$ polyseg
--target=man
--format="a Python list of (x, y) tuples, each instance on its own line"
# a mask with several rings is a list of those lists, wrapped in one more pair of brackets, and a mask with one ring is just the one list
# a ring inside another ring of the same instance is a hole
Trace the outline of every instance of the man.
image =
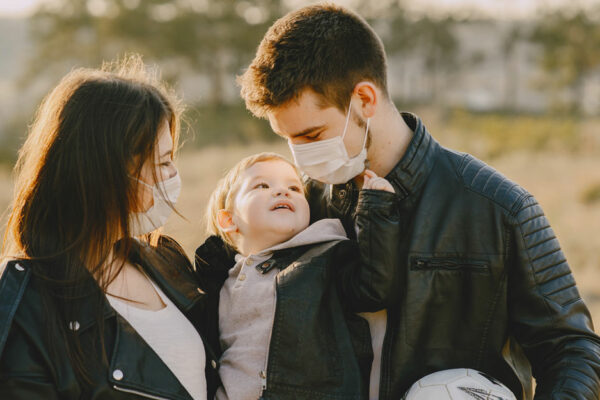
[(387, 300), (387, 312), (367, 315), (370, 324), (375, 355), (371, 380), (371, 398), (399, 399), (415, 380), (435, 371), (460, 367), (477, 369), (503, 382), (520, 398), (532, 398), (532, 374), (536, 381), (536, 399), (600, 399), (600, 339), (594, 334), (590, 315), (579, 294), (568, 264), (548, 222), (534, 197), (476, 158), (441, 147), (415, 115), (398, 112), (388, 96), (386, 74), (386, 57), (379, 38), (362, 18), (339, 6), (327, 4), (306, 7), (284, 16), (268, 30), (252, 63), (239, 80), (246, 105), (256, 116), (268, 118), (274, 131), (288, 140), (296, 163), (310, 178), (312, 217), (340, 217), (351, 235), (354, 229), (353, 214), (365, 165), (393, 183), (404, 234), (397, 245), (402, 256), (397, 268), (396, 295)]

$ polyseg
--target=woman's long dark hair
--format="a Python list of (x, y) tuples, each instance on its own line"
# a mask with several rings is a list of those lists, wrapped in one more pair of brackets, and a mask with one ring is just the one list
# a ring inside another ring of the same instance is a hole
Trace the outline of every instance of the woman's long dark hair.
[[(66, 344), (67, 352), (78, 379), (83, 383), (90, 383), (90, 368), (94, 363), (83, 353), (76, 335), (67, 328), (78, 308), (79, 299), (90, 295), (90, 281), (96, 289), (95, 316), (98, 322), (98, 336), (102, 349), (102, 362), (106, 363), (103, 335), (103, 307), (106, 288), (118, 274), (134, 245), (129, 233), (128, 216), (131, 211), (141, 209), (136, 179), (147, 161), (154, 162), (158, 133), (165, 122), (169, 123), (175, 150), (178, 140), (180, 108), (172, 93), (161, 84), (156, 73), (151, 73), (138, 56), (132, 55), (118, 61), (106, 64), (100, 69), (77, 69), (65, 76), (43, 101), (38, 110), (26, 141), (20, 151), (16, 167), (15, 193), (3, 243), (2, 258), (18, 258), (30, 260), (34, 273), (42, 279), (42, 299), (50, 335), (59, 334)], [(143, 238), (153, 244), (158, 235), (149, 235)]]

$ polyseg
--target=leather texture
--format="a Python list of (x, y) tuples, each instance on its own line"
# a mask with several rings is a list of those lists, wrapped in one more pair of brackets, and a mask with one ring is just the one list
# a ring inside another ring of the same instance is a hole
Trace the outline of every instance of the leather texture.
[[(77, 381), (66, 352), (66, 347), (52, 333), (52, 322), (45, 318), (40, 292), (43, 282), (34, 272), (34, 261), (15, 260), (9, 262), (0, 281), (0, 398), (13, 400), (50, 399), (136, 399), (145, 398), (183, 400), (192, 399), (170, 370), (129, 324), (104, 299), (104, 341), (108, 365), (102, 363), (101, 347), (97, 341), (93, 341), (91, 333), (97, 322), (91, 297), (78, 300), (82, 302), (78, 315), (67, 325), (74, 335), (78, 335), (83, 351), (90, 358), (86, 363), (90, 368), (92, 383), (86, 386)], [(200, 290), (191, 264), (180, 247), (172, 239), (161, 237), (158, 248), (137, 244), (131, 259), (142, 266), (144, 270), (204, 336), (203, 328), (204, 316), (203, 311), (204, 293)], [(206, 373), (209, 396), (214, 396), (218, 381), (215, 354), (204, 339), (207, 361)], [(99, 290), (94, 280), (89, 291), (95, 293)], [(150, 259), (163, 261), (150, 263)]]
[[(414, 133), (405, 155), (386, 177), (395, 188), (401, 235), (399, 241), (394, 242), (398, 249), (397, 289), (388, 300), (388, 320), (382, 355), (380, 387), (380, 400), (399, 399), (418, 378), (436, 371), (460, 367), (477, 369), (499, 379), (513, 391), (519, 400), (533, 398), (532, 376), (537, 380), (535, 399), (600, 399), (600, 340), (593, 330), (590, 314), (579, 294), (569, 266), (552, 229), (536, 199), (524, 189), (475, 157), (441, 147), (427, 131), (419, 118), (404, 112), (402, 117)], [(351, 183), (331, 186), (308, 180), (311, 218), (337, 217), (341, 219), (349, 235), (353, 232), (358, 189)]]
[[(350, 240), (334, 241), (275, 251), (271, 258), (257, 268), (279, 268), (276, 279), (276, 309), (268, 353), (267, 374), (267, 387), (260, 398), (281, 400), (292, 399), (367, 399), (372, 355), (370, 332), (367, 321), (356, 315), (357, 311), (377, 311), (387, 306), (386, 300), (397, 288), (396, 270), (389, 265), (395, 265), (397, 249), (382, 238), (393, 238), (392, 244), (398, 240), (400, 232), (393, 194), (381, 191), (361, 190), (357, 212), (358, 228), (359, 245)], [(202, 287), (207, 289), (209, 302), (208, 309), (212, 321), (217, 320), (219, 292), (234, 263), (233, 257), (235, 252), (216, 236), (211, 236), (196, 252), (196, 268)], [(214, 329), (210, 342), (218, 346), (218, 329)]]

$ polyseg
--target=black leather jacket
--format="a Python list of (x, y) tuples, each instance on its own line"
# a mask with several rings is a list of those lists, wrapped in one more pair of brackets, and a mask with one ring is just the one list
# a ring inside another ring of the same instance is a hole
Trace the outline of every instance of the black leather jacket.
[[(50, 351), (39, 291), (40, 279), (33, 274), (31, 261), (18, 260), (9, 262), (0, 281), (0, 398), (9, 400), (56, 399), (92, 399), (96, 400), (149, 398), (153, 399), (192, 400), (189, 395), (170, 370), (130, 325), (105, 301), (104, 325), (106, 353), (109, 365), (101, 365), (93, 374), (91, 387), (85, 389), (79, 384), (61, 343), (54, 343), (62, 357), (53, 356)], [(197, 329), (203, 326), (202, 306), (204, 294), (200, 291), (191, 264), (179, 246), (172, 240), (162, 236), (158, 249), (142, 246), (135, 252), (135, 260), (179, 309), (187, 316)], [(90, 310), (93, 306), (84, 299), (79, 316), (68, 326), (78, 334), (85, 354), (93, 354), (99, 346), (92, 347), (86, 339), (96, 322), (95, 316)], [(216, 360), (212, 351), (205, 342), (207, 364), (206, 373), (209, 399), (214, 395), (217, 385)], [(158, 252), (165, 262), (158, 265), (147, 263), (145, 252)]]
[[(390, 262), (395, 260), (396, 245), (390, 246), (380, 239), (384, 237), (399, 238), (398, 220), (393, 204), (394, 194), (381, 191), (366, 190), (361, 192), (358, 209), (359, 231), (359, 245), (349, 240), (325, 242), (275, 251), (272, 257), (256, 267), (262, 270), (280, 269), (276, 279), (276, 307), (268, 353), (266, 389), (260, 399), (294, 400), (333, 399), (367, 399), (369, 378), (372, 359), (371, 339), (368, 323), (353, 311), (376, 311), (387, 306), (383, 298), (389, 298), (389, 292), (394, 291), (393, 268), (389, 268)], [(218, 345), (218, 302), (220, 290), (228, 276), (228, 270), (234, 266), (233, 251), (216, 236), (212, 236), (196, 250), (196, 267), (201, 285), (207, 291), (215, 329), (210, 336), (214, 345)], [(361, 235), (371, 237), (370, 241), (360, 242)]]
[[(415, 134), (403, 158), (386, 177), (396, 190), (402, 237), (396, 244), (400, 253), (397, 265), (399, 289), (390, 303), (381, 364), (380, 399), (396, 400), (419, 378), (438, 370), (467, 367), (486, 372), (506, 384), (518, 398), (531, 399), (531, 374), (537, 380), (535, 399), (600, 399), (600, 340), (593, 330), (590, 315), (577, 290), (574, 279), (554, 233), (535, 198), (523, 189), (474, 157), (442, 148), (428, 133), (420, 120), (412, 114), (404, 113), (403, 117)], [(311, 181), (311, 214), (316, 218), (328, 216), (342, 219), (349, 234), (353, 232), (353, 216), (358, 192), (353, 184), (327, 186)]]

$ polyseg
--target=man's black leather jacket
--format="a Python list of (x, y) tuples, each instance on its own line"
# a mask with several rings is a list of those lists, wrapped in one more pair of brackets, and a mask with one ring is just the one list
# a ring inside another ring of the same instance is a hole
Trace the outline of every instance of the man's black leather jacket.
[[(125, 400), (149, 398), (153, 399), (188, 400), (192, 398), (170, 370), (126, 320), (114, 311), (107, 300), (104, 305), (104, 337), (108, 366), (100, 362), (100, 345), (90, 343), (92, 328), (96, 325), (95, 304), (86, 298), (82, 299), (80, 312), (67, 327), (80, 338), (83, 352), (90, 357), (85, 366), (90, 367), (92, 383), (86, 387), (78, 381), (58, 335), (48, 334), (49, 325), (43, 314), (44, 308), (40, 302), (40, 287), (42, 279), (33, 274), (33, 261), (14, 260), (8, 263), (0, 280), (0, 399), (23, 400), (46, 399)], [(192, 266), (180, 247), (173, 240), (162, 237), (158, 248), (143, 246), (136, 250), (132, 261), (137, 262), (169, 298), (186, 316), (200, 332), (204, 325), (203, 308), (204, 295), (199, 289)], [(216, 358), (205, 340), (208, 399), (213, 397), (218, 383)], [(99, 290), (94, 280), (91, 290)], [(149, 259), (163, 262), (149, 263)]]
[[(399, 251), (397, 291), (388, 308), (387, 328), (383, 347), (379, 399), (399, 399), (415, 380), (435, 371), (463, 367), (473, 368), (489, 374), (506, 384), (519, 399), (532, 397), (531, 374), (536, 380), (536, 399), (600, 399), (600, 338), (594, 333), (590, 315), (578, 292), (568, 264), (552, 229), (536, 199), (522, 188), (472, 156), (443, 148), (429, 135), (419, 118), (405, 112), (403, 117), (414, 133), (405, 155), (386, 177), (395, 188), (400, 216), (401, 237), (397, 244)], [(349, 234), (354, 230), (353, 212), (358, 192), (354, 184), (326, 186), (310, 180), (311, 213), (313, 218), (334, 217), (342, 219)]]

